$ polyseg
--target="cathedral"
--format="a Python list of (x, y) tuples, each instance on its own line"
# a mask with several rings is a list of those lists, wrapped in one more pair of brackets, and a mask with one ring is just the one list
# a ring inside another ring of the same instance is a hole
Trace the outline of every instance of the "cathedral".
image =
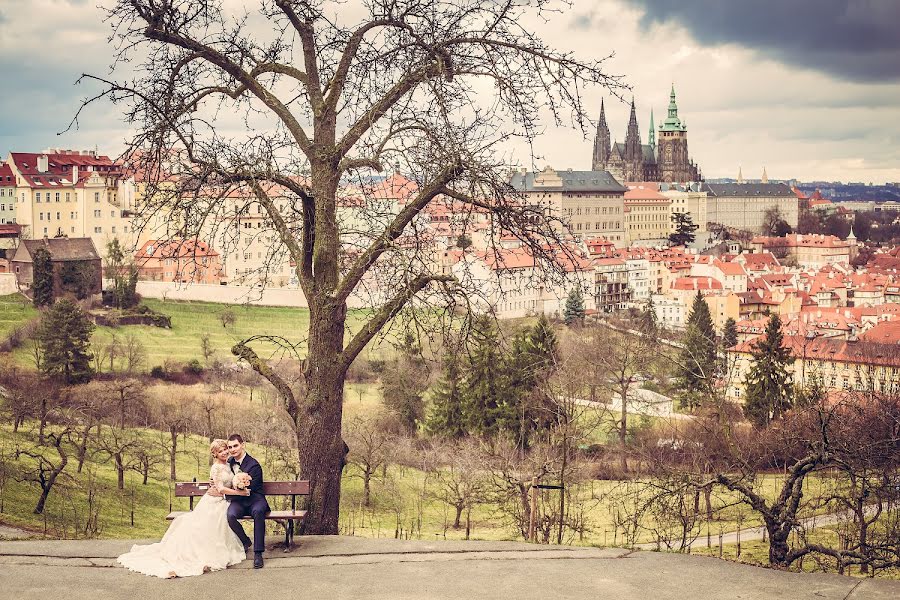
[(686, 124), (678, 117), (674, 86), (671, 91), (667, 118), (658, 127), (659, 142), (657, 144), (657, 131), (654, 127), (652, 110), (648, 144), (642, 144), (637, 121), (635, 106), (632, 99), (630, 117), (624, 143), (611, 142), (610, 132), (606, 122), (604, 106), (602, 101), (599, 121), (594, 141), (592, 171), (604, 170), (609, 172), (620, 182), (654, 181), (672, 183), (701, 181), (702, 177), (698, 166), (691, 161), (688, 153)]

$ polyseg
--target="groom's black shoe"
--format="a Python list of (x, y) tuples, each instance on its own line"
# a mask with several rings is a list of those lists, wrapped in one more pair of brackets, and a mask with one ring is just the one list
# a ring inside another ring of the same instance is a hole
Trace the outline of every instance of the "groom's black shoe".
[(254, 552), (254, 559), (253, 568), (258, 569), (263, 568), (264, 562), (262, 552)]
[(246, 542), (242, 542), (245, 553), (248, 552), (252, 545), (252, 544), (249, 540)]

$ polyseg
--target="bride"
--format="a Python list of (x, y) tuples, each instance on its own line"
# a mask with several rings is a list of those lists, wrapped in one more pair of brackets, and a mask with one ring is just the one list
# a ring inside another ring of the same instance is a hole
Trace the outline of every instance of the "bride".
[(231, 489), (232, 474), (227, 464), (229, 454), (225, 440), (215, 439), (209, 449), (215, 460), (210, 470), (210, 478), (222, 496), (215, 496), (208, 493), (204, 495), (193, 511), (180, 516), (175, 519), (159, 543), (133, 546), (130, 552), (118, 557), (118, 562), (130, 570), (148, 575), (164, 578), (195, 576), (211, 570), (220, 570), (243, 561), (246, 557), (243, 545), (230, 528), (227, 519), (228, 504), (225, 495), (249, 495), (248, 491)]

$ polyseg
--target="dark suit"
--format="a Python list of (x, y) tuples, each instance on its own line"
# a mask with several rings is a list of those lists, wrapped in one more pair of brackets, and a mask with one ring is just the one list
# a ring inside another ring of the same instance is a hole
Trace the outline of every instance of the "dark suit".
[(239, 518), (249, 515), (253, 517), (254, 525), (253, 551), (258, 552), (264, 551), (265, 545), (265, 516), (270, 510), (266, 497), (263, 492), (263, 471), (258, 461), (246, 453), (239, 466), (234, 458), (229, 458), (228, 463), (232, 472), (236, 474), (238, 465), (242, 472), (246, 473), (251, 477), (250, 490), (250, 495), (245, 497), (233, 495), (229, 496), (228, 521), (231, 528), (246, 547), (250, 542), (240, 523)]

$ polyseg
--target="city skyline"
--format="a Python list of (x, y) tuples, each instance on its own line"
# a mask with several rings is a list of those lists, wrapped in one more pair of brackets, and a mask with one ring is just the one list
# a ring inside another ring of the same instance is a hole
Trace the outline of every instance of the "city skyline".
[[(690, 153), (708, 178), (736, 177), (739, 167), (746, 179), (760, 178), (764, 167), (770, 179), (882, 182), (900, 181), (900, 36), (888, 27), (900, 18), (900, 4), (866, 1), (792, 2), (788, 8), (774, 1), (748, 4), (693, 1), (604, 0), (597, 2), (574, 2), (571, 9), (525, 25), (541, 32), (549, 44), (595, 59), (616, 52), (607, 62), (608, 73), (622, 75), (631, 89), (620, 90), (621, 101), (600, 87), (585, 91), (591, 118), (597, 120), (602, 99), (613, 138), (623, 142), (632, 96), (636, 105), (640, 134), (646, 144), (651, 109), (659, 122), (664, 114), (670, 87), (674, 82), (680, 111), (689, 131)], [(121, 150), (127, 131), (110, 106), (93, 106), (79, 118), (78, 129), (62, 134), (92, 86), (73, 84), (82, 73), (107, 75), (114, 50), (106, 41), (110, 29), (93, 3), (85, 0), (13, 0), (0, 8), (0, 65), (14, 88), (0, 99), (0, 151), (39, 151), (47, 147), (94, 148), (114, 156)], [(595, 121), (581, 131), (570, 128), (557, 129), (546, 121), (532, 161), (526, 147), (509, 147), (522, 166), (589, 169)], [(127, 75), (127, 63), (116, 74)]]

